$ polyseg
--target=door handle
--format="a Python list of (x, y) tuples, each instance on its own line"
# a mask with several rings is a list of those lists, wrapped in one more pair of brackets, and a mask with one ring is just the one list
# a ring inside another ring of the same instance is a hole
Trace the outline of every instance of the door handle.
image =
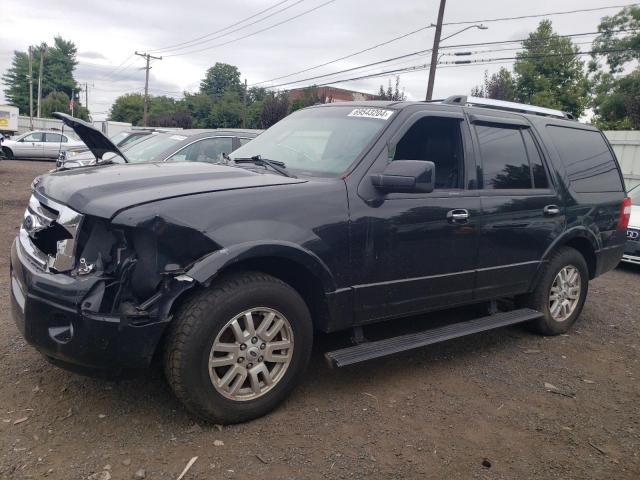
[(544, 207), (543, 211), (545, 215), (550, 216), (554, 216), (559, 214), (560, 210), (558, 206), (554, 205), (548, 205)]
[(468, 210), (464, 209), (455, 209), (447, 212), (446, 217), (449, 223), (467, 223), (470, 216)]

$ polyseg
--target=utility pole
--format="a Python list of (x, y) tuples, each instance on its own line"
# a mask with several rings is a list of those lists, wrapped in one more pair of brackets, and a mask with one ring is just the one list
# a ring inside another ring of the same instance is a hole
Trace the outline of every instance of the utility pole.
[(148, 103), (149, 105), (148, 92), (149, 75), (150, 67), (150, 59), (162, 60), (162, 57), (157, 57), (153, 56), (148, 53), (140, 53), (136, 51), (134, 54), (142, 57), (146, 59), (146, 67), (144, 67), (146, 71), (145, 80), (144, 108), (143, 113), (143, 126), (147, 126), (148, 114)]
[(37, 118), (41, 118), (41, 111), (42, 89), (43, 64), (44, 54), (44, 47), (40, 46), (40, 64), (39, 68), (38, 89), (37, 112)]
[(70, 104), (71, 117), (72, 116), (74, 116), (75, 98), (75, 89), (72, 89)]
[(28, 77), (29, 85), (29, 108), (30, 126), (30, 130), (33, 130), (33, 53), (32, 48), (33, 47), (29, 46), (29, 73)]
[(440, 0), (440, 4), (433, 45), (427, 90), (426, 99), (428, 101), (432, 100), (438, 57), (438, 53), (442, 29), (446, 0)]
[(243, 119), (242, 128), (246, 128), (247, 107), (247, 96), (248, 92), (247, 91), (248, 87), (247, 83), (247, 79), (246, 78), (244, 82), (243, 97)]
[(85, 82), (85, 107), (87, 110), (87, 114), (89, 109), (88, 102), (88, 82)]

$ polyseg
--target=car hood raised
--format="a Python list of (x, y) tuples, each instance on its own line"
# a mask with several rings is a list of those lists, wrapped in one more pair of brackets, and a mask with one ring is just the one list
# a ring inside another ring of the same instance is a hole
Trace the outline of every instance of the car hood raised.
[(64, 124), (73, 129), (78, 136), (97, 159), (101, 159), (105, 153), (111, 152), (119, 155), (126, 160), (126, 158), (115, 144), (101, 132), (90, 124), (80, 119), (76, 118), (64, 113), (54, 112), (52, 117), (62, 120)]
[(40, 177), (34, 182), (35, 192), (70, 207), (76, 211), (105, 218), (110, 218), (120, 211), (138, 205), (163, 199), (216, 191), (244, 189), (300, 183), (307, 180), (286, 177), (268, 173), (256, 173), (242, 168), (196, 162), (178, 162), (176, 163), (159, 163), (108, 165), (55, 172)]

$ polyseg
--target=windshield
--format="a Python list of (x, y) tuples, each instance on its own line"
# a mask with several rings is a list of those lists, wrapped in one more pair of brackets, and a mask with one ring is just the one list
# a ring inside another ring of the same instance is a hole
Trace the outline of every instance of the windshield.
[(111, 137), (110, 138), (113, 144), (117, 145), (129, 135), (130, 135), (128, 131), (123, 131), (116, 134)]
[(158, 134), (156, 135), (149, 135), (149, 138), (134, 144), (130, 148), (126, 149), (126, 156), (128, 161), (132, 163), (139, 163), (153, 161), (155, 160), (157, 155), (161, 153), (165, 150), (181, 142), (187, 138), (183, 135), (169, 134)]
[(338, 106), (305, 109), (294, 113), (282, 120), (254, 139), (231, 154), (231, 158), (248, 158), (258, 155), (266, 159), (284, 162), (288, 170), (294, 170), (301, 174), (324, 176), (336, 176), (347, 170), (350, 166), (387, 123), (394, 111), (387, 109)]

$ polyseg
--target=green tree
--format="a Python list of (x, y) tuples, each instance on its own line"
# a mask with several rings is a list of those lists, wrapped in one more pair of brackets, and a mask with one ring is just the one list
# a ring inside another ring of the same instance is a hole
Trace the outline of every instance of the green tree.
[[(589, 68), (594, 73), (591, 79), (594, 96), (592, 104), (594, 111), (596, 125), (604, 129), (640, 129), (640, 68), (636, 68), (628, 74), (623, 74), (631, 62), (640, 60), (640, 7), (633, 6), (625, 8), (612, 17), (604, 17), (599, 25), (599, 36), (595, 39), (593, 48), (594, 54)], [(609, 71), (603, 71), (600, 66), (601, 59), (606, 63)]]
[(193, 128), (206, 128), (210, 127), (209, 118), (213, 105), (213, 99), (204, 93), (196, 93), (194, 94), (186, 92), (182, 103), (186, 111), (190, 113), (193, 119)]
[(200, 84), (200, 92), (213, 97), (217, 99), (222, 98), (225, 94), (232, 93), (236, 95), (240, 98), (242, 96), (243, 88), (240, 79), (240, 73), (237, 67), (223, 63), (216, 63), (213, 67), (209, 68)]
[[(640, 6), (630, 6), (625, 8), (613, 17), (603, 17), (597, 31), (601, 32), (594, 42), (592, 50), (595, 56), (602, 56), (605, 58), (611, 73), (620, 73), (628, 62), (640, 60)], [(619, 30), (626, 30), (629, 32), (620, 36)]]
[(568, 38), (559, 36), (553, 32), (552, 23), (548, 20), (542, 20), (538, 27), (523, 43), (523, 51), (519, 52), (514, 67), (516, 78), (516, 98), (522, 102), (568, 111), (577, 117), (581, 116), (589, 102), (589, 83), (584, 67), (584, 63), (576, 54), (580, 51)]
[(515, 79), (509, 70), (504, 67), (501, 67), (498, 72), (489, 76), (488, 71), (485, 70), (484, 81), (482, 85), (474, 87), (471, 92), (472, 96), (499, 100), (512, 101), (516, 100), (515, 91)]
[[(48, 46), (44, 43), (32, 47), (33, 55), (34, 114), (36, 107), (37, 86), (39, 75), (40, 52), (44, 52), (43, 64), (42, 95), (43, 99), (53, 92), (63, 92), (70, 98), (73, 90), (78, 90), (76, 81), (73, 76), (73, 72), (77, 64), (76, 57), (77, 50), (73, 42), (65, 40), (58, 36), (54, 38), (54, 46)], [(9, 102), (18, 107), (21, 113), (28, 114), (29, 108), (28, 52), (15, 51), (11, 66), (2, 77), (2, 82), (6, 87), (4, 92)]]
[(134, 125), (138, 125), (141, 124), (143, 118), (144, 104), (144, 95), (137, 93), (131, 93), (120, 96), (116, 99), (113, 104), (110, 111), (109, 119), (115, 121), (128, 122)]
[(319, 87), (314, 86), (308, 87), (301, 90), (298, 98), (290, 102), (289, 111), (290, 113), (297, 110), (321, 103), (324, 103), (324, 99), (320, 95), (318, 88)]
[(227, 91), (222, 96), (222, 97), (214, 101), (209, 117), (209, 126), (212, 128), (238, 128), (242, 127), (244, 111), (243, 110), (243, 105), (234, 91)]
[[(71, 114), (70, 103), (70, 98), (65, 92), (53, 91), (43, 98), (41, 106), (41, 113), (44, 118), (51, 117), (51, 113), (56, 112)], [(88, 110), (84, 107), (75, 103), (73, 115), (76, 117), (85, 120), (89, 120)]]
[(260, 117), (260, 128), (268, 128), (282, 119), (289, 113), (289, 105), (288, 96), (286, 92), (282, 93), (269, 93), (267, 97), (264, 100)]
[(395, 80), (395, 90), (392, 86), (391, 80), (389, 80), (388, 85), (386, 91), (383, 86), (384, 85), (380, 85), (378, 96), (380, 100), (399, 101), (403, 101), (406, 99), (406, 95), (404, 89), (400, 90), (400, 78), (398, 75)]

